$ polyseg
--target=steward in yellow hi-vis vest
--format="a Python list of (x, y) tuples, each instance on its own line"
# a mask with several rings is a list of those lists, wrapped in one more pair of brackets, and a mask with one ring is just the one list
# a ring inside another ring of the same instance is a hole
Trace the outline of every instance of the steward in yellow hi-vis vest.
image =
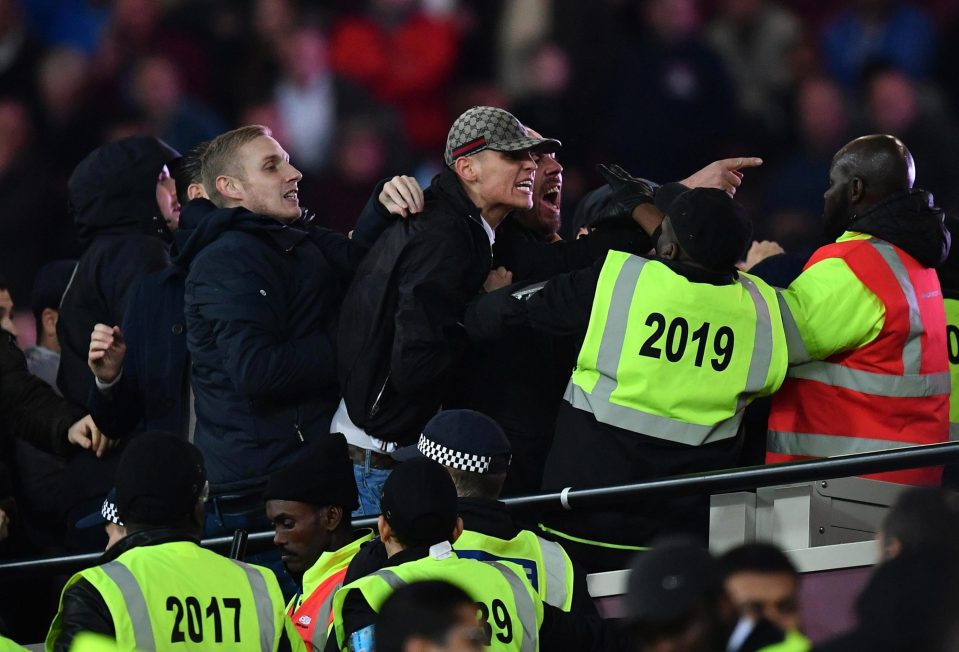
[(388, 558), (383, 567), (346, 585), (335, 594), (333, 607), (336, 649), (354, 651), (369, 649), (376, 637), (375, 624), (379, 608), (394, 590), (409, 583), (425, 580), (442, 580), (461, 588), (475, 600), (490, 649), (529, 652), (540, 650), (584, 650), (605, 649), (610, 642), (606, 624), (600, 619), (575, 616), (543, 602), (526, 578), (523, 569), (507, 561), (490, 563), (457, 557), (451, 546), (462, 533), (462, 520), (458, 518), (456, 490), (446, 469), (430, 459), (416, 458), (398, 465), (384, 485), (378, 529)]
[(301, 587), (287, 607), (288, 616), (309, 650), (324, 651), (332, 627), (334, 594), (343, 585), (348, 566), (362, 545), (372, 539), (372, 530), (353, 530), (351, 526), (351, 512), (359, 507), (358, 493), (353, 468), (344, 436), (338, 433), (330, 433), (300, 451), (293, 464), (270, 475), (264, 495), (267, 516), (275, 528), (274, 542), (288, 571)]
[(100, 565), (78, 572), (68, 581), (46, 641), (46, 651), (68, 651), (77, 634), (86, 631), (115, 639), (117, 650), (150, 652), (168, 650), (256, 650), (264, 652), (305, 649), (285, 613), (283, 598), (276, 579), (271, 570), (225, 558), (197, 545), (202, 528), (203, 501), (208, 490), (202, 456), (194, 445), (169, 434), (147, 433), (132, 439), (120, 460), (115, 482), (118, 512), (129, 534), (106, 552)]
[[(486, 296), (468, 314), (467, 327), (474, 339), (498, 334), (496, 326), (524, 326), (556, 333), (585, 332), (585, 338), (560, 410), (555, 439), (546, 464), (543, 489), (581, 488), (638, 482), (671, 475), (737, 466), (742, 441), (740, 430), (744, 409), (755, 397), (773, 394), (783, 381), (787, 366), (787, 352), (776, 292), (761, 280), (735, 270), (751, 240), (751, 225), (739, 206), (724, 192), (714, 189), (688, 189), (680, 184), (668, 184), (657, 191), (656, 206), (665, 216), (655, 258), (645, 258), (611, 250), (601, 266), (551, 279), (542, 290), (523, 299)], [(664, 500), (658, 497), (608, 509), (579, 511), (571, 518), (547, 517), (548, 525), (589, 571), (623, 568), (633, 550), (661, 532), (681, 530), (706, 531), (707, 503), (699, 498)], [(593, 559), (582, 547), (603, 546)]]
[[(951, 249), (947, 258), (936, 270), (941, 285), (946, 319), (946, 340), (951, 386), (949, 407), (950, 441), (959, 441), (959, 246)], [(959, 464), (949, 464), (944, 467), (943, 485), (953, 488), (959, 488)], [(945, 224), (951, 233), (959, 234), (959, 218), (946, 216)]]
[[(827, 236), (838, 240), (815, 251), (803, 272), (781, 295), (791, 366), (782, 390), (773, 398), (767, 441), (767, 463), (826, 457), (948, 441), (950, 386), (944, 305), (935, 267), (946, 257), (950, 242), (941, 210), (934, 206), (931, 194), (912, 187), (916, 169), (905, 145), (893, 136), (878, 135), (861, 137), (844, 146), (834, 157), (823, 205)], [(943, 471), (939, 466), (868, 475), (874, 479), (905, 484), (938, 485)]]

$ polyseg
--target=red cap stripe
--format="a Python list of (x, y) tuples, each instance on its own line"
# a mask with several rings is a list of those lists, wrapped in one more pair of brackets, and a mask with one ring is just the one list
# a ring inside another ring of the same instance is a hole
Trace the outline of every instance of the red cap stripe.
[(486, 146), (487, 142), (485, 137), (481, 137), (467, 143), (452, 151), (452, 157), (455, 158), (465, 155), (476, 149)]

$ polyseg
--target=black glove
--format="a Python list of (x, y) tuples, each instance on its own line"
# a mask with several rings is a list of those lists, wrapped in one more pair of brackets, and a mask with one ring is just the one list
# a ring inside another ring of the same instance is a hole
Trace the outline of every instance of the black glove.
[(645, 203), (654, 203), (654, 187), (649, 181), (634, 177), (619, 166), (614, 164), (610, 165), (600, 164), (597, 169), (612, 190), (607, 207), (602, 210), (592, 223), (591, 227), (598, 227), (607, 224), (621, 224), (627, 221), (632, 221), (632, 213), (636, 206)]

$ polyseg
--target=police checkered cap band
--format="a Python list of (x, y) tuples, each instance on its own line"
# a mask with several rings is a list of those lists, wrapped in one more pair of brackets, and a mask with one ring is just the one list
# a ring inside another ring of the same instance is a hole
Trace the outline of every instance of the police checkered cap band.
[(425, 456), (444, 466), (480, 474), (489, 473), (493, 457), (464, 453), (453, 450), (429, 439), (421, 434), (417, 446), (418, 450)]
[(101, 509), (101, 514), (104, 519), (117, 525), (122, 526), (124, 525), (120, 519), (117, 507), (115, 503), (111, 502), (109, 498), (104, 500)]
[(515, 116), (500, 108), (485, 106), (471, 108), (457, 118), (449, 131), (444, 156), (447, 165), (451, 167), (456, 159), (474, 154), (486, 149), (509, 152), (536, 149), (546, 152), (556, 151), (562, 144), (556, 139), (531, 137), (527, 129)]

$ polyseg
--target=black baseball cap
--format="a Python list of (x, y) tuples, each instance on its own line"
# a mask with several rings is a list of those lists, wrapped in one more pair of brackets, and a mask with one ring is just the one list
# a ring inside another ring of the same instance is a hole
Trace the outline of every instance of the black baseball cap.
[(444, 467), (432, 460), (421, 457), (403, 463), (395, 468), (385, 482), (381, 502), (381, 513), (400, 539), (407, 547), (430, 546), (449, 539), (456, 526), (458, 514), (456, 489), (452, 480)]
[(444, 466), (481, 474), (504, 473), (508, 470), (511, 451), (510, 444), (501, 426), (492, 418), (477, 411), (465, 409), (452, 409), (439, 412), (425, 425), (417, 446), (420, 453)]
[(752, 234), (752, 223), (746, 216), (742, 207), (723, 191), (715, 188), (690, 188), (680, 183), (668, 183), (656, 190), (655, 205), (669, 219), (681, 247), (693, 260), (712, 270), (731, 270), (744, 256), (751, 242)]
[(158, 526), (172, 525), (193, 513), (197, 501), (203, 494), (206, 488), (206, 474), (203, 458), (196, 446), (181, 438), (169, 433), (149, 432), (133, 437), (120, 459), (115, 481), (117, 505), (122, 522)]
[(702, 600), (719, 594), (721, 585), (717, 562), (708, 551), (692, 541), (680, 539), (653, 543), (653, 549), (637, 555), (632, 565), (627, 583), (627, 594), (625, 598), (626, 618), (632, 622), (661, 623), (676, 620), (691, 612)]

